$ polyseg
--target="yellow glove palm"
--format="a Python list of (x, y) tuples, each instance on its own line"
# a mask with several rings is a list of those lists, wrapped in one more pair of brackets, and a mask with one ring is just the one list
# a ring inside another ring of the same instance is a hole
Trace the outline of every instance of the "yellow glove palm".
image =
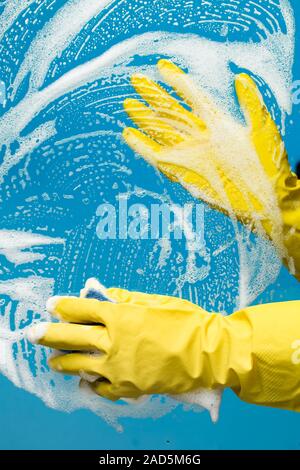
[(215, 389), (230, 387), (245, 401), (300, 411), (300, 342), (299, 338), (300, 324), (300, 302), (290, 302), (250, 307), (227, 317), (217, 314), (210, 314), (199, 307), (185, 300), (165, 296), (144, 294), (117, 289), (108, 289), (107, 294), (114, 299), (118, 299), (118, 303), (101, 302), (97, 300), (71, 297), (53, 297), (48, 303), (48, 310), (65, 323), (48, 323), (32, 327), (28, 337), (33, 341), (52, 348), (71, 351), (50, 359), (50, 367), (65, 374), (92, 375), (96, 381), (89, 385), (98, 394), (112, 400), (122, 397), (136, 398), (142, 395), (159, 393), (176, 395), (200, 388)]
[(123, 135), (129, 146), (174, 181), (179, 182), (195, 196), (200, 198), (219, 210), (253, 226), (257, 231), (267, 234), (279, 249), (282, 257), (286, 260), (291, 257), (295, 263), (288, 261), (290, 270), (300, 277), (300, 183), (291, 171), (284, 146), (279, 132), (267, 109), (253, 80), (246, 74), (237, 75), (235, 85), (238, 98), (247, 120), (247, 126), (238, 123), (229, 115), (219, 110), (209, 96), (203, 93), (185, 73), (170, 61), (160, 60), (157, 67), (166, 82), (175, 89), (176, 93), (184, 99), (192, 111), (187, 110), (161, 87), (143, 75), (133, 75), (132, 83), (138, 94), (148, 103), (150, 107), (135, 99), (127, 99), (124, 103), (125, 110), (143, 132), (133, 128), (125, 128)]

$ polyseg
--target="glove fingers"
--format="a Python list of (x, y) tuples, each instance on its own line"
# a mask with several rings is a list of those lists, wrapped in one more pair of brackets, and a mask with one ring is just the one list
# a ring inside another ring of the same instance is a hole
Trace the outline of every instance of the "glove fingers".
[(187, 126), (191, 129), (197, 129), (197, 134), (201, 130), (206, 129), (205, 123), (199, 118), (179, 104), (177, 100), (176, 100), (160, 86), (145, 76), (138, 74), (140, 75), (133, 75), (131, 80), (136, 92), (158, 113), (161, 117), (168, 118), (173, 123), (175, 127), (182, 127), (182, 123), (185, 127)]
[[(168, 60), (163, 59), (158, 62), (158, 68), (162, 76), (168, 85), (169, 84), (181, 98), (183, 98), (192, 109), (200, 109), (201, 115), (205, 121), (213, 118), (215, 119), (217, 115), (221, 118), (220, 112), (214, 102), (209, 96), (208, 94), (204, 93), (184, 71)], [(194, 115), (198, 121), (202, 122), (203, 127), (203, 122), (201, 119)]]
[[(232, 181), (220, 167), (210, 157), (210, 147), (203, 142), (200, 148), (195, 149), (192, 147), (186, 148), (184, 161), (182, 158), (183, 143), (181, 147), (181, 152), (177, 152), (176, 148), (172, 151), (167, 152), (163, 149), (158, 156), (156, 165), (167, 174), (171, 174), (179, 182), (190, 192), (197, 192), (197, 197), (224, 212), (228, 213), (232, 207), (235, 212), (245, 215), (245, 212), (250, 213), (249, 204), (243, 195), (248, 193), (245, 189), (243, 190), (236, 185)], [(193, 159), (193, 153), (198, 151), (198, 159)], [(216, 169), (213, 171), (213, 164)], [(202, 153), (200, 156), (200, 149)]]
[(108, 288), (107, 291), (108, 295), (118, 303), (132, 303), (138, 305), (162, 305), (171, 298), (167, 296), (156, 294), (150, 294), (139, 292), (133, 291), (129, 291), (124, 289), (118, 288), (112, 287), (114, 288)]
[(253, 219), (252, 215), (258, 211), (262, 212), (263, 209), (258, 199), (245, 188), (242, 188), (233, 183), (231, 179), (227, 177), (223, 171), (218, 169), (219, 180), (217, 177), (216, 180), (219, 184), (211, 184), (208, 177), (207, 180), (200, 172), (192, 171), (180, 166), (169, 166), (164, 164), (167, 171), (175, 173), (178, 181), (189, 191), (191, 187), (197, 188), (197, 197), (207, 203), (213, 208), (218, 210), (228, 215), (232, 210), (240, 220), (246, 223)]
[(248, 191), (243, 192), (241, 188), (236, 186), (231, 180), (223, 175), (223, 179), (222, 182), (228, 199), (229, 205), (228, 209), (230, 210), (232, 208), (233, 211), (238, 218), (242, 218), (243, 220), (247, 220), (251, 219), (251, 214), (254, 213), (254, 208), (252, 202), (252, 197), (246, 192)]
[(129, 116), (141, 130), (143, 130), (148, 136), (156, 141), (160, 144), (170, 146), (175, 145), (185, 140), (187, 137), (168, 124), (153, 111), (142, 103), (137, 100), (131, 99), (126, 99), (124, 102), (124, 108)]
[(217, 192), (206, 178), (200, 174), (183, 167), (166, 163), (160, 163), (158, 168), (166, 174), (171, 176), (174, 175), (179, 183), (189, 191), (191, 187), (198, 188), (194, 191), (197, 191), (197, 196), (202, 200), (215, 208), (222, 210), (223, 206), (222, 200)]
[(219, 198), (224, 209), (224, 214), (230, 214), (233, 212), (238, 219), (244, 223), (255, 220), (254, 215), (263, 210), (263, 208), (259, 201), (251, 191), (249, 187), (245, 186), (242, 181), (235, 181), (217, 165), (216, 170), (218, 174), (220, 184), (216, 185), (214, 188), (218, 193)]
[(82, 351), (100, 351), (107, 352), (110, 346), (110, 342), (107, 331), (104, 327), (99, 325), (95, 326), (63, 323), (43, 323), (43, 329), (42, 336), (39, 337), (39, 332), (41, 332), (40, 324), (33, 326), (28, 332), (28, 338), (31, 342), (55, 349), (61, 350)]
[[(124, 289), (113, 287), (109, 288), (107, 290), (108, 295), (118, 303), (123, 303), (132, 302), (133, 300), (132, 301), (133, 296), (132, 295), (133, 293), (125, 289)], [(146, 294), (142, 294), (140, 295), (144, 295)]]
[[(174, 180), (179, 182), (185, 186), (189, 191), (191, 187), (195, 187), (199, 192), (198, 196), (213, 207), (216, 207), (221, 210), (225, 211), (224, 207), (225, 205), (223, 199), (204, 176), (197, 171), (192, 171), (181, 166), (182, 162), (181, 156), (177, 155), (170, 157), (168, 153), (164, 158), (163, 148), (139, 131), (131, 128), (127, 128), (123, 131), (123, 135), (128, 145), (135, 151), (140, 154), (154, 166), (158, 167), (161, 171)], [(234, 189), (234, 197), (230, 199), (234, 209), (239, 208), (241, 213), (240, 200), (241, 193), (230, 181), (226, 181), (227, 194), (231, 192), (231, 188)], [(198, 167), (201, 162), (198, 158)], [(239, 198), (235, 197), (239, 192)]]
[(120, 399), (121, 397), (117, 395), (113, 392), (112, 386), (110, 382), (105, 380), (104, 381), (98, 380), (88, 385), (96, 394), (105, 398), (111, 401), (116, 401)]
[[(208, 178), (205, 177), (207, 170), (207, 160), (199, 158), (196, 161), (196, 166), (194, 170), (189, 159), (190, 169), (184, 167), (181, 155), (175, 151), (173, 156), (170, 152), (164, 153), (164, 147), (159, 146), (152, 140), (136, 129), (126, 128), (123, 132), (124, 137), (129, 146), (134, 150), (139, 153), (153, 165), (157, 167), (167, 175), (180, 182), (189, 191), (193, 188), (197, 188), (199, 198), (211, 205), (226, 213), (232, 208), (240, 219), (248, 220), (251, 213), (254, 213), (253, 209), (259, 206), (254, 196), (249, 194), (248, 197), (244, 197), (244, 191), (242, 191), (219, 169), (223, 190), (228, 197), (228, 202), (224, 201), (224, 193), (220, 192), (222, 188), (213, 187)], [(205, 147), (203, 146), (203, 152), (205, 155)], [(251, 203), (255, 203), (253, 207), (251, 209)]]
[(239, 103), (244, 113), (247, 122), (253, 130), (257, 129), (261, 129), (265, 125), (268, 114), (269, 114), (262, 97), (260, 92), (257, 86), (253, 80), (248, 74), (242, 73), (237, 76), (235, 80), (235, 87)]
[(125, 128), (123, 131), (123, 138), (133, 151), (139, 154), (153, 166), (157, 166), (157, 159), (159, 154), (163, 148), (163, 147), (153, 140), (148, 137), (144, 134), (136, 129), (132, 128)]
[(123, 137), (129, 147), (135, 152), (140, 154), (146, 161), (153, 166), (157, 167), (170, 179), (175, 182), (177, 181), (176, 177), (166, 171), (164, 171), (163, 166), (158, 165), (158, 158), (161, 153), (162, 147), (156, 142), (151, 139), (141, 132), (136, 129), (132, 128), (125, 128), (123, 131)]
[(281, 170), (285, 175), (290, 175), (290, 169), (285, 148), (280, 133), (265, 104), (262, 96), (254, 80), (248, 75), (244, 73), (237, 76), (235, 84), (236, 91), (240, 105), (245, 115), (246, 120), (253, 133), (253, 142), (255, 146), (261, 162), (268, 176), (271, 177), (277, 176)]
[(48, 299), (46, 307), (48, 312), (60, 320), (71, 323), (84, 323), (82, 324), (100, 323), (105, 324), (105, 320), (107, 313), (106, 305), (108, 304), (110, 308), (113, 308), (113, 304), (106, 302), (99, 303), (99, 301), (95, 299), (89, 299), (74, 297), (65, 297), (55, 296)]
[(71, 353), (53, 357), (49, 359), (48, 363), (50, 367), (54, 370), (65, 374), (74, 375), (81, 375), (85, 374), (97, 376), (102, 376), (102, 365), (104, 361), (104, 356), (102, 362), (98, 355), (87, 354), (77, 353)]
[(149, 305), (156, 301), (157, 302), (161, 302), (161, 300), (164, 296), (139, 292), (131, 291), (124, 289), (112, 287), (107, 289), (108, 295), (118, 303), (132, 303), (142, 305)]

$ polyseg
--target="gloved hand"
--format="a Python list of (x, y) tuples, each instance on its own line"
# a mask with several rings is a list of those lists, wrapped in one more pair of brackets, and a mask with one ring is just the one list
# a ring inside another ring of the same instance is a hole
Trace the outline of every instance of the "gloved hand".
[[(212, 421), (215, 422), (218, 420), (220, 405), (221, 403), (222, 391), (218, 389), (208, 389), (200, 387), (196, 390), (182, 394), (173, 395), (170, 397), (182, 403), (186, 403), (199, 406), (209, 411)], [(121, 292), (121, 302), (122, 300), (122, 291), (115, 289), (109, 292), (96, 278), (91, 278), (86, 281), (84, 288), (80, 292), (80, 297), (85, 298), (94, 298), (102, 302), (104, 301), (117, 302), (119, 301), (119, 293)], [(89, 382), (95, 380), (95, 377), (88, 377), (85, 373), (84, 376)], [(145, 400), (149, 397), (145, 395), (138, 398), (138, 402)], [(122, 397), (123, 401), (132, 402), (132, 399), (127, 399)], [(133, 402), (135, 402), (134, 398)]]
[(240, 124), (229, 115), (220, 111), (211, 98), (195, 85), (191, 78), (173, 63), (166, 60), (159, 60), (158, 65), (159, 71), (164, 79), (189, 106), (191, 111), (184, 107), (161, 87), (143, 75), (133, 75), (132, 84), (139, 95), (148, 103), (150, 107), (135, 99), (127, 99), (124, 103), (125, 110), (143, 132), (133, 128), (125, 128), (123, 135), (129, 146), (174, 181), (179, 182), (195, 196), (200, 198), (215, 208), (248, 224), (256, 231), (266, 234), (274, 243), (292, 273), (300, 279), (300, 183), (290, 167), (284, 145), (279, 132), (263, 101), (262, 97), (254, 81), (247, 74), (241, 74), (236, 77), (235, 85), (238, 99), (246, 118), (247, 126)]
[(179, 394), (202, 387), (216, 389), (230, 386), (244, 401), (300, 411), (300, 363), (299, 359), (300, 301), (257, 306), (236, 313), (228, 317), (208, 313), (201, 308), (185, 300), (165, 296), (144, 294), (117, 289), (108, 289), (108, 295), (118, 299), (118, 303), (101, 302), (97, 300), (69, 297), (54, 297), (49, 300), (47, 308), (58, 319), (65, 322), (34, 326), (29, 333), (30, 340), (49, 347), (71, 352), (52, 358), (49, 365), (55, 370), (67, 374), (87, 373), (98, 379), (90, 385), (95, 392), (111, 400), (116, 400), (122, 397), (136, 397), (147, 394)]

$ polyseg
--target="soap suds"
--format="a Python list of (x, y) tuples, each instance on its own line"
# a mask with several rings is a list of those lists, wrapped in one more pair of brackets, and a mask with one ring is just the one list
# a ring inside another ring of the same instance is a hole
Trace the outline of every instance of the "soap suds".
[(45, 257), (45, 254), (35, 251), (29, 250), (34, 246), (42, 246), (52, 244), (63, 244), (64, 240), (60, 238), (54, 238), (42, 235), (22, 231), (10, 230), (0, 230), (0, 254), (6, 257), (7, 260), (16, 266), (27, 263), (32, 263)]
[(49, 323), (45, 322), (40, 322), (29, 328), (26, 333), (26, 337), (30, 342), (34, 344), (38, 344), (40, 340), (44, 337), (46, 332), (49, 325)]
[[(10, 34), (9, 28), (17, 23), (23, 32), (31, 26), (23, 13), (35, 1), (7, 1), (1, 17), (0, 35), (4, 47), (9, 44), (15, 73), (9, 74), (4, 67), (1, 77), (7, 93), (0, 120), (1, 161), (0, 168), (1, 199), (5, 198), (0, 237), (0, 253), (3, 258), (0, 285), (0, 371), (16, 385), (38, 396), (50, 407), (67, 411), (83, 408), (90, 410), (120, 429), (119, 417), (158, 417), (179, 407), (178, 400), (153, 397), (133, 403), (114, 404), (93, 394), (84, 395), (78, 386), (78, 377), (68, 380), (48, 369), (49, 350), (26, 341), (26, 330), (41, 321), (50, 322), (51, 318), (45, 307), (47, 299), (55, 294), (78, 293), (87, 278), (103, 273), (104, 284), (185, 297), (211, 311), (229, 312), (249, 304), (276, 280), (281, 264), (270, 242), (262, 237), (254, 237), (247, 228), (242, 230), (235, 219), (226, 220), (207, 209), (204, 219), (204, 238), (192, 243), (189, 238), (191, 228), (185, 219), (182, 244), (169, 239), (134, 241), (99, 241), (96, 237), (96, 207), (104, 201), (118, 205), (120, 195), (127, 197), (129, 202), (180, 204), (194, 199), (182, 189), (138, 162), (121, 139), (122, 129), (129, 124), (123, 109), (124, 98), (136, 96), (129, 84), (132, 73), (143, 73), (162, 83), (156, 67), (157, 59), (166, 57), (185, 69), (198, 85), (213, 96), (216, 103), (235, 120), (225, 132), (240, 134), (243, 120), (233, 94), (234, 75), (240, 71), (247, 71), (256, 78), (272, 112), (284, 132), (285, 115), (291, 112), (292, 67), (294, 58), (294, 18), (289, 2), (233, 1), (219, 2), (218, 9), (210, 2), (169, 1), (136, 0), (98, 1), (76, 0), (66, 2), (41, 28), (26, 50), (19, 54), (17, 37)], [(203, 392), (194, 396), (192, 409), (199, 410), (199, 405), (210, 410), (213, 420), (217, 419), (220, 395)], [(257, 168), (256, 156), (244, 148), (245, 159), (237, 159), (241, 182), (246, 188), (250, 169)], [(266, 195), (267, 208), (274, 209), (272, 192), (263, 177), (251, 180), (251, 188)], [(228, 208), (225, 191), (210, 165), (200, 168), (207, 173)], [(224, 152), (224, 167), (234, 176), (237, 169), (230, 159), (230, 152)], [(264, 228), (257, 219), (257, 231), (264, 235)], [(17, 90), (24, 86), (19, 102)], [(207, 34), (196, 32), (206, 28)], [(236, 147), (236, 155), (240, 157), (240, 149)]]

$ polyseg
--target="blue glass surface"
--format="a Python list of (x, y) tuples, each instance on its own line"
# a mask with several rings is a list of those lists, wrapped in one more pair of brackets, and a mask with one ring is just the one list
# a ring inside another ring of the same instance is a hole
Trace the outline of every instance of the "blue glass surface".
[[(96, 237), (97, 208), (102, 201), (115, 203), (118, 193), (136, 185), (149, 190), (144, 200), (150, 204), (157, 199), (149, 193), (163, 195), (166, 191), (175, 201), (188, 202), (194, 200), (183, 189), (164, 178), (159, 178), (154, 170), (141, 159), (136, 158), (119, 138), (120, 131), (118, 117), (129, 124), (122, 110), (122, 99), (117, 99), (118, 93), (125, 96), (133, 92), (127, 78), (116, 76), (112, 87), (107, 87), (104, 78), (58, 97), (45, 106), (22, 131), (24, 136), (41, 123), (55, 119), (56, 134), (35, 148), (26, 164), (26, 170), (30, 176), (24, 186), (20, 182), (25, 160), (19, 161), (5, 176), (0, 188), (0, 229), (28, 231), (65, 239), (64, 249), (59, 245), (42, 247), (45, 258), (26, 265), (15, 266), (2, 256), (0, 274), (3, 281), (16, 277), (38, 275), (55, 279), (54, 293), (77, 293), (89, 277), (99, 277), (105, 285), (115, 284), (136, 290), (173, 294), (174, 282), (170, 264), (166, 264), (161, 273), (142, 264), (146, 254), (154, 248), (151, 240), (138, 242), (114, 240), (102, 241)], [(1, 376), (0, 449), (296, 449), (300, 448), (299, 426), (300, 416), (291, 412), (252, 406), (238, 400), (230, 390), (224, 393), (219, 422), (213, 425), (207, 412), (195, 413), (178, 408), (170, 414), (157, 419), (122, 419), (124, 430), (120, 433), (91, 412), (84, 410), (67, 413), (49, 408), (38, 398), (15, 386), (6, 378)], [(110, 47), (134, 35), (150, 31), (188, 32), (223, 42), (222, 27), (208, 31), (202, 28), (201, 13), (204, 2), (182, 2), (190, 5), (172, 13), (179, 22), (175, 25), (163, 8), (164, 1), (157, 1), (157, 12), (145, 6), (137, 23), (130, 13), (131, 0), (115, 2), (87, 24), (84, 29), (52, 64), (41, 88), (48, 86), (65, 73), (99, 55)], [(23, 78), (13, 100), (5, 97), (27, 50), (36, 36), (65, 2), (47, 0), (32, 3), (25, 15), (18, 19), (20, 24), (27, 24), (28, 33), (19, 41), (17, 48), (8, 47), (18, 29), (9, 30), (2, 38), (4, 46), (0, 59), (0, 115), (15, 107), (28, 93), (29, 75)], [(283, 268), (275, 285), (270, 286), (256, 301), (299, 299), (300, 292), (297, 281)], [(300, 159), (299, 141), (300, 125), (300, 104), (294, 104), (292, 116), (287, 118), (285, 138), (291, 164), (294, 168)], [(252, 25), (249, 29), (229, 28), (227, 41), (259, 41), (263, 33)], [(300, 6), (298, 0), (291, 0), (296, 22), (296, 45), (293, 77), (300, 80)], [(114, 171), (102, 164), (105, 160), (111, 163), (118, 148), (122, 150), (129, 173)], [(273, 9), (278, 22), (266, 21), (271, 35), (279, 28), (285, 33), (285, 25), (278, 6), (279, 2), (273, 1)], [(220, 292), (220, 303), (229, 314), (234, 308), (235, 287), (232, 283), (230, 295)], [(222, 236), (230, 228), (223, 216), (208, 211), (207, 230), (219, 222), (223, 225)], [(159, 57), (150, 54), (145, 57), (135, 56), (131, 65), (154, 64)], [(112, 132), (102, 140), (99, 136), (84, 139), (82, 152), (82, 133)], [(100, 107), (89, 107), (90, 93), (102, 103)], [(187, 285), (182, 290), (182, 296), (195, 301)], [(201, 304), (211, 310), (219, 304), (215, 298), (208, 306), (204, 298)], [(18, 151), (18, 138), (11, 143), (12, 154)], [(233, 13), (237, 15), (245, 2), (239, 1)], [(78, 135), (77, 145), (68, 146), (73, 135)], [(189, 27), (182, 29), (187, 17), (193, 17)], [(110, 120), (100, 120), (104, 111), (112, 116)], [(185, 245), (178, 242), (178, 248), (185, 256)], [(89, 166), (82, 163), (82, 154), (88, 157)], [(221, 10), (220, 16), (227, 14), (222, 11), (222, 2), (214, 2)], [(216, 278), (221, 267), (212, 265)], [(208, 7), (212, 19), (215, 13), (214, 7)], [(135, 269), (127, 269), (132, 257)], [(196, 286), (204, 296), (205, 290), (200, 284)], [(0, 160), (4, 159), (5, 147), (0, 152)], [(1, 294), (1, 301), (8, 302), (7, 296)], [(133, 194), (132, 202), (137, 202), (138, 198)], [(255, 9), (248, 14), (259, 15)], [(234, 265), (232, 279), (237, 269)]]

